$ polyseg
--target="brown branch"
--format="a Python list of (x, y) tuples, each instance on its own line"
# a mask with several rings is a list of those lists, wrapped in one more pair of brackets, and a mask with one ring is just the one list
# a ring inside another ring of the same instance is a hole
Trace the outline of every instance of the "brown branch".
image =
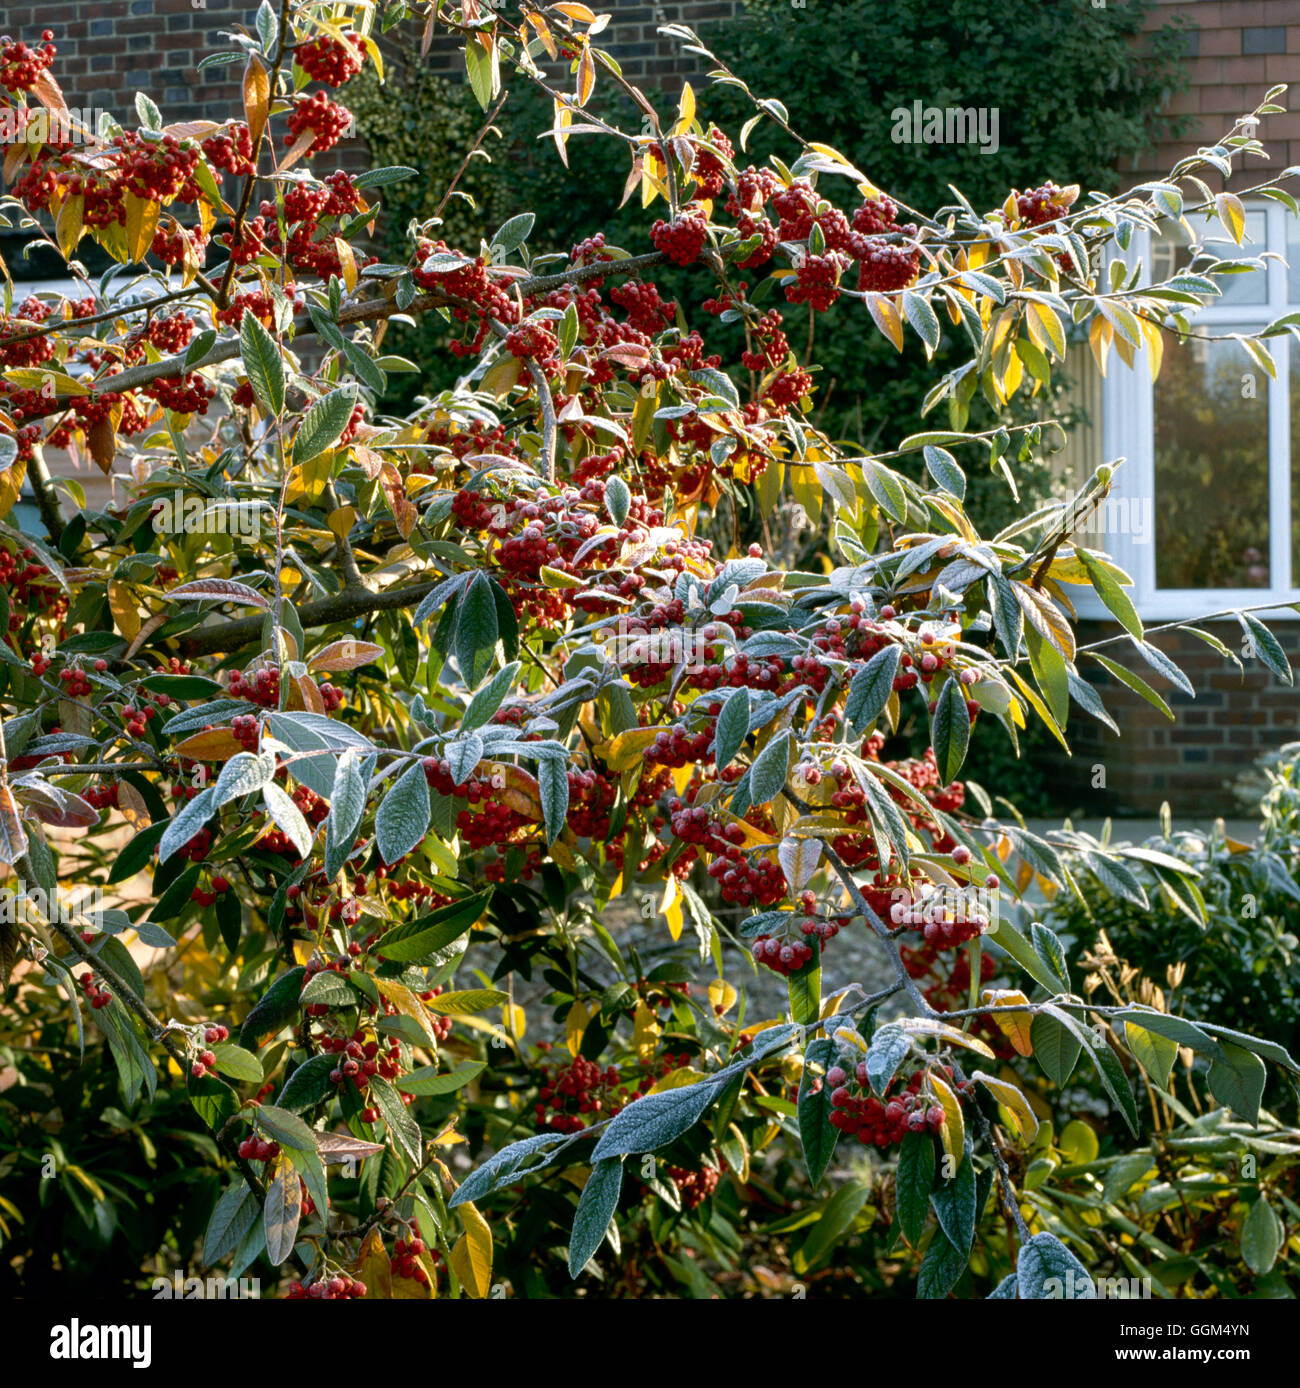
[[(440, 574), (436, 579), (377, 592), (362, 588), (350, 587), (333, 596), (303, 605), (298, 614), (304, 628), (317, 628), (377, 612), (395, 610), (415, 605), (445, 578)], [(176, 639), (182, 653), (187, 658), (219, 652), (235, 651), (260, 638), (264, 621), (263, 616), (257, 615), (201, 627)]]
[[(647, 267), (661, 263), (665, 257), (659, 251), (619, 261), (597, 262), (552, 275), (528, 277), (513, 286), (525, 297), (595, 278), (634, 274)], [(442, 307), (474, 307), (457, 298), (439, 293), (429, 293), (419, 296), (403, 309), (390, 297), (371, 299), (343, 307), (335, 320), (339, 325), (386, 319), (400, 313), (423, 312)], [(106, 391), (121, 393), (149, 384), (155, 380), (182, 375), (186, 370), (184, 353), (153, 363), (144, 363), (120, 373), (88, 383), (85, 394), (94, 396)], [(187, 369), (191, 371), (231, 360), (240, 354), (240, 339), (236, 336), (217, 344), (203, 359)], [(317, 336), (308, 316), (304, 315), (295, 320), (295, 342)], [(47, 415), (67, 406), (69, 400), (82, 396), (54, 396)]]

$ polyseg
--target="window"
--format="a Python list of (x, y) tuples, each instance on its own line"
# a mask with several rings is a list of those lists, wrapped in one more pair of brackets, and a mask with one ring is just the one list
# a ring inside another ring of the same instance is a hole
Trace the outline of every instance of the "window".
[[(1216, 223), (1199, 232), (1202, 249), (1222, 260), (1264, 258), (1263, 268), (1245, 269), (1221, 282), (1224, 292), (1194, 316), (1193, 329), (1211, 338), (1180, 345), (1167, 333), (1161, 371), (1153, 385), (1147, 355), (1130, 371), (1112, 353), (1104, 386), (1101, 454), (1107, 460), (1125, 457), (1097, 532), (1083, 540), (1106, 549), (1135, 579), (1134, 599), (1144, 618), (1173, 621), (1220, 609), (1277, 602), (1280, 616), (1296, 616), (1288, 605), (1300, 599), (1300, 346), (1287, 334), (1268, 340), (1279, 378), (1273, 382), (1229, 334), (1255, 331), (1287, 312), (1300, 311), (1300, 224), (1279, 203), (1249, 207), (1243, 246), (1227, 241)], [(1136, 237), (1129, 255), (1141, 258), (1159, 280), (1188, 266), (1193, 252), (1180, 228), (1162, 238)], [(1080, 606), (1081, 616), (1104, 616), (1099, 604)]]

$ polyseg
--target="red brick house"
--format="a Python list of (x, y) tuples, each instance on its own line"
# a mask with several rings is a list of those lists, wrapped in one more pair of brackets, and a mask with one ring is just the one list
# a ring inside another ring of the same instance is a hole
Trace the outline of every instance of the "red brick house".
[[(1073, 435), (1064, 457), (1067, 474), (1086, 476), (1099, 462), (1125, 457), (1101, 542), (1134, 575), (1138, 610), (1150, 626), (1241, 606), (1260, 606), (1294, 662), (1300, 659), (1300, 493), (1300, 350), (1284, 335), (1273, 341), (1279, 379), (1270, 382), (1231, 341), (1168, 351), (1157, 389), (1144, 362), (1133, 372), (1116, 363), (1105, 381), (1090, 369), (1086, 351), (1078, 353), (1079, 392), (1090, 422)], [(1244, 677), (1206, 644), (1184, 633), (1153, 637), (1184, 667), (1199, 692), (1194, 700), (1151, 672), (1150, 677), (1179, 715), (1173, 725), (1092, 662), (1084, 664), (1123, 731), (1122, 742), (1083, 715), (1069, 726), (1075, 758), (1059, 770), (1065, 798), (1113, 812), (1151, 812), (1167, 797), (1190, 815), (1232, 810), (1225, 785), (1262, 750), (1300, 736), (1300, 693), (1279, 683), (1258, 660), (1246, 657)], [(71, 102), (129, 116), (136, 90), (150, 91), (170, 119), (225, 115), (238, 102), (237, 67), (196, 68), (222, 28), (251, 23), (256, 5), (228, 0), (104, 0), (92, 6), (67, 0), (24, 0), (6, 7), (3, 27), (26, 36), (50, 27), (60, 47), (60, 77)], [(1189, 19), (1188, 87), (1171, 108), (1194, 119), (1187, 139), (1163, 147), (1130, 171), (1134, 180), (1165, 172), (1177, 158), (1217, 139), (1275, 83), (1300, 83), (1300, 0), (1160, 0), (1149, 21), (1154, 28), (1178, 14)], [(1280, 204), (1254, 200), (1248, 210), (1248, 247), (1218, 246), (1223, 256), (1278, 254), (1291, 260), (1243, 277), (1199, 320), (1215, 334), (1262, 324), (1300, 307), (1300, 223)], [(630, 79), (653, 85), (687, 71), (691, 60), (658, 34), (658, 25), (678, 20), (697, 26), (739, 11), (739, 0), (678, 0), (672, 3), (608, 0), (610, 44)], [(1263, 131), (1275, 171), (1300, 162), (1300, 84)], [(1082, 606), (1081, 646), (1116, 634), (1101, 608)], [(1183, 247), (1137, 241), (1131, 251), (1148, 265), (1176, 264)], [(427, 59), (436, 71), (460, 72), (458, 43), (438, 41)], [(1240, 651), (1242, 632), (1232, 620), (1208, 624), (1219, 640)], [(1258, 181), (1263, 164), (1254, 159), (1233, 186)]]

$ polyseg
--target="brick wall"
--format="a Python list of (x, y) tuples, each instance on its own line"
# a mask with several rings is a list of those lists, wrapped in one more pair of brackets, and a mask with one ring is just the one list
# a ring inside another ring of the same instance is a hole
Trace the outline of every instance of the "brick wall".
[[(1198, 816), (1239, 813), (1228, 788), (1263, 752), (1300, 738), (1300, 691), (1284, 685), (1257, 660), (1243, 660), (1244, 674), (1205, 643), (1183, 631), (1154, 634), (1150, 639), (1185, 672), (1197, 693), (1193, 699), (1147, 666), (1126, 638), (1101, 651), (1134, 671), (1164, 698), (1176, 717), (1174, 723), (1092, 661), (1082, 660), (1082, 669), (1122, 731), (1122, 738), (1073, 706), (1066, 732), (1074, 757), (1055, 756), (1050, 770), (1064, 803), (1107, 814), (1152, 814), (1168, 799), (1181, 815)], [(1300, 622), (1271, 622), (1270, 626), (1300, 675)], [(1231, 650), (1241, 654), (1243, 633), (1235, 621), (1200, 624)], [(1077, 632), (1080, 647), (1121, 633), (1115, 624), (1082, 622)], [(1097, 766), (1104, 770), (1104, 784), (1096, 789), (1092, 783)]]
[[(1300, 0), (1160, 0), (1146, 22), (1149, 29), (1159, 27), (1182, 15), (1196, 27), (1188, 35), (1188, 70), (1191, 86), (1171, 100), (1168, 110), (1194, 118), (1186, 138), (1177, 145), (1165, 145), (1141, 161), (1140, 172), (1150, 175), (1166, 172), (1176, 159), (1218, 139), (1230, 128), (1235, 118), (1254, 108), (1269, 88), (1279, 82), (1293, 84), (1283, 100), (1288, 112), (1269, 117), (1261, 134), (1274, 169), (1300, 164)], [(1234, 176), (1232, 187), (1256, 182), (1263, 161), (1251, 159), (1243, 173)]]

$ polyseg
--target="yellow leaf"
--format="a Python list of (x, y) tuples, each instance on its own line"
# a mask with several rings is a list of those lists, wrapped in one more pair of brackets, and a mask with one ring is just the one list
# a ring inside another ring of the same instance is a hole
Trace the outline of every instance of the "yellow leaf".
[(1238, 245), (1242, 244), (1245, 228), (1245, 211), (1240, 199), (1234, 193), (1224, 192), (1215, 196), (1215, 206), (1220, 220)]
[(954, 1170), (959, 1167), (964, 1155), (965, 1137), (964, 1122), (959, 1100), (954, 1092), (940, 1075), (930, 1071), (928, 1075), (928, 1082), (945, 1114), (945, 1118), (939, 1134), (946, 1154), (953, 1160)]
[(398, 1013), (411, 1019), (419, 1026), (431, 1046), (436, 1046), (437, 1039), (431, 1028), (426, 1011), (422, 1004), (406, 986), (394, 979), (376, 977), (374, 981), (379, 991), (396, 1009)]
[(566, 1046), (572, 1056), (576, 1058), (581, 1047), (582, 1038), (590, 1019), (589, 1011), (583, 1001), (575, 1001), (566, 1016), (565, 1031)]
[(82, 235), (83, 227), (84, 197), (80, 194), (68, 196), (59, 208), (55, 224), (56, 236), (60, 250), (66, 260), (71, 258)]
[(596, 754), (612, 771), (619, 772), (629, 770), (640, 764), (645, 748), (655, 741), (661, 728), (632, 728), (596, 747)]
[(109, 607), (117, 629), (129, 643), (138, 634), (141, 624), (138, 608), (129, 588), (125, 583), (113, 579), (108, 586)]
[(244, 109), (253, 149), (256, 151), (269, 114), (270, 90), (270, 80), (266, 70), (255, 54), (250, 53), (243, 77), (242, 90)]
[(713, 1008), (715, 1015), (720, 1016), (726, 1013), (734, 1004), (738, 995), (736, 990), (730, 983), (720, 978), (710, 983), (708, 990), (709, 1001)]
[(988, 1089), (1002, 1106), (1010, 1112), (1027, 1146), (1032, 1145), (1039, 1130), (1038, 1120), (1025, 1096), (1017, 1086), (1001, 1079), (996, 1079), (984, 1072), (979, 1072), (973, 1077)]
[(363, 1241), (352, 1269), (353, 1275), (366, 1285), (366, 1299), (390, 1299), (392, 1295), (392, 1283), (390, 1259), (378, 1229), (372, 1229)]
[[(214, 729), (192, 735), (173, 748), (175, 755), (198, 761), (225, 761), (245, 750), (243, 746), (228, 729)], [(268, 819), (268, 828), (274, 827)]]
[(680, 938), (684, 923), (681, 892), (676, 876), (670, 873), (667, 879), (660, 910), (667, 920), (671, 939), (675, 942)]
[(992, 1007), (991, 1018), (1021, 1056), (1028, 1056), (1032, 1054), (1030, 1035), (1032, 1016), (1029, 1012), (1014, 1010), (1018, 1005), (1027, 1006), (1029, 1001), (1026, 995), (1018, 990), (985, 989), (981, 994), (981, 1002)]
[(157, 201), (141, 199), (128, 191), (125, 195), (126, 229), (126, 243), (130, 261), (134, 263), (143, 261), (152, 244), (158, 224), (161, 207)]
[(696, 110), (696, 103), (693, 91), (688, 81), (683, 86), (679, 102), (678, 119), (672, 134), (677, 135), (685, 133), (690, 127), (695, 118)]
[(642, 999), (638, 1002), (634, 1017), (633, 1048), (640, 1062), (646, 1064), (653, 1060), (658, 1038), (662, 1030), (655, 1011)]
[(995, 1058), (993, 1052), (984, 1042), (973, 1036), (962, 1032), (950, 1024), (935, 1020), (919, 1018), (903, 1019), (898, 1025), (906, 1034), (931, 1036), (973, 1051), (990, 1059)]
[(476, 1299), (486, 1299), (490, 1292), (493, 1257), (493, 1242), (491, 1232), (485, 1220), (471, 1202), (458, 1207), (464, 1234), (451, 1253), (452, 1263), (458, 1277), (470, 1296)]

